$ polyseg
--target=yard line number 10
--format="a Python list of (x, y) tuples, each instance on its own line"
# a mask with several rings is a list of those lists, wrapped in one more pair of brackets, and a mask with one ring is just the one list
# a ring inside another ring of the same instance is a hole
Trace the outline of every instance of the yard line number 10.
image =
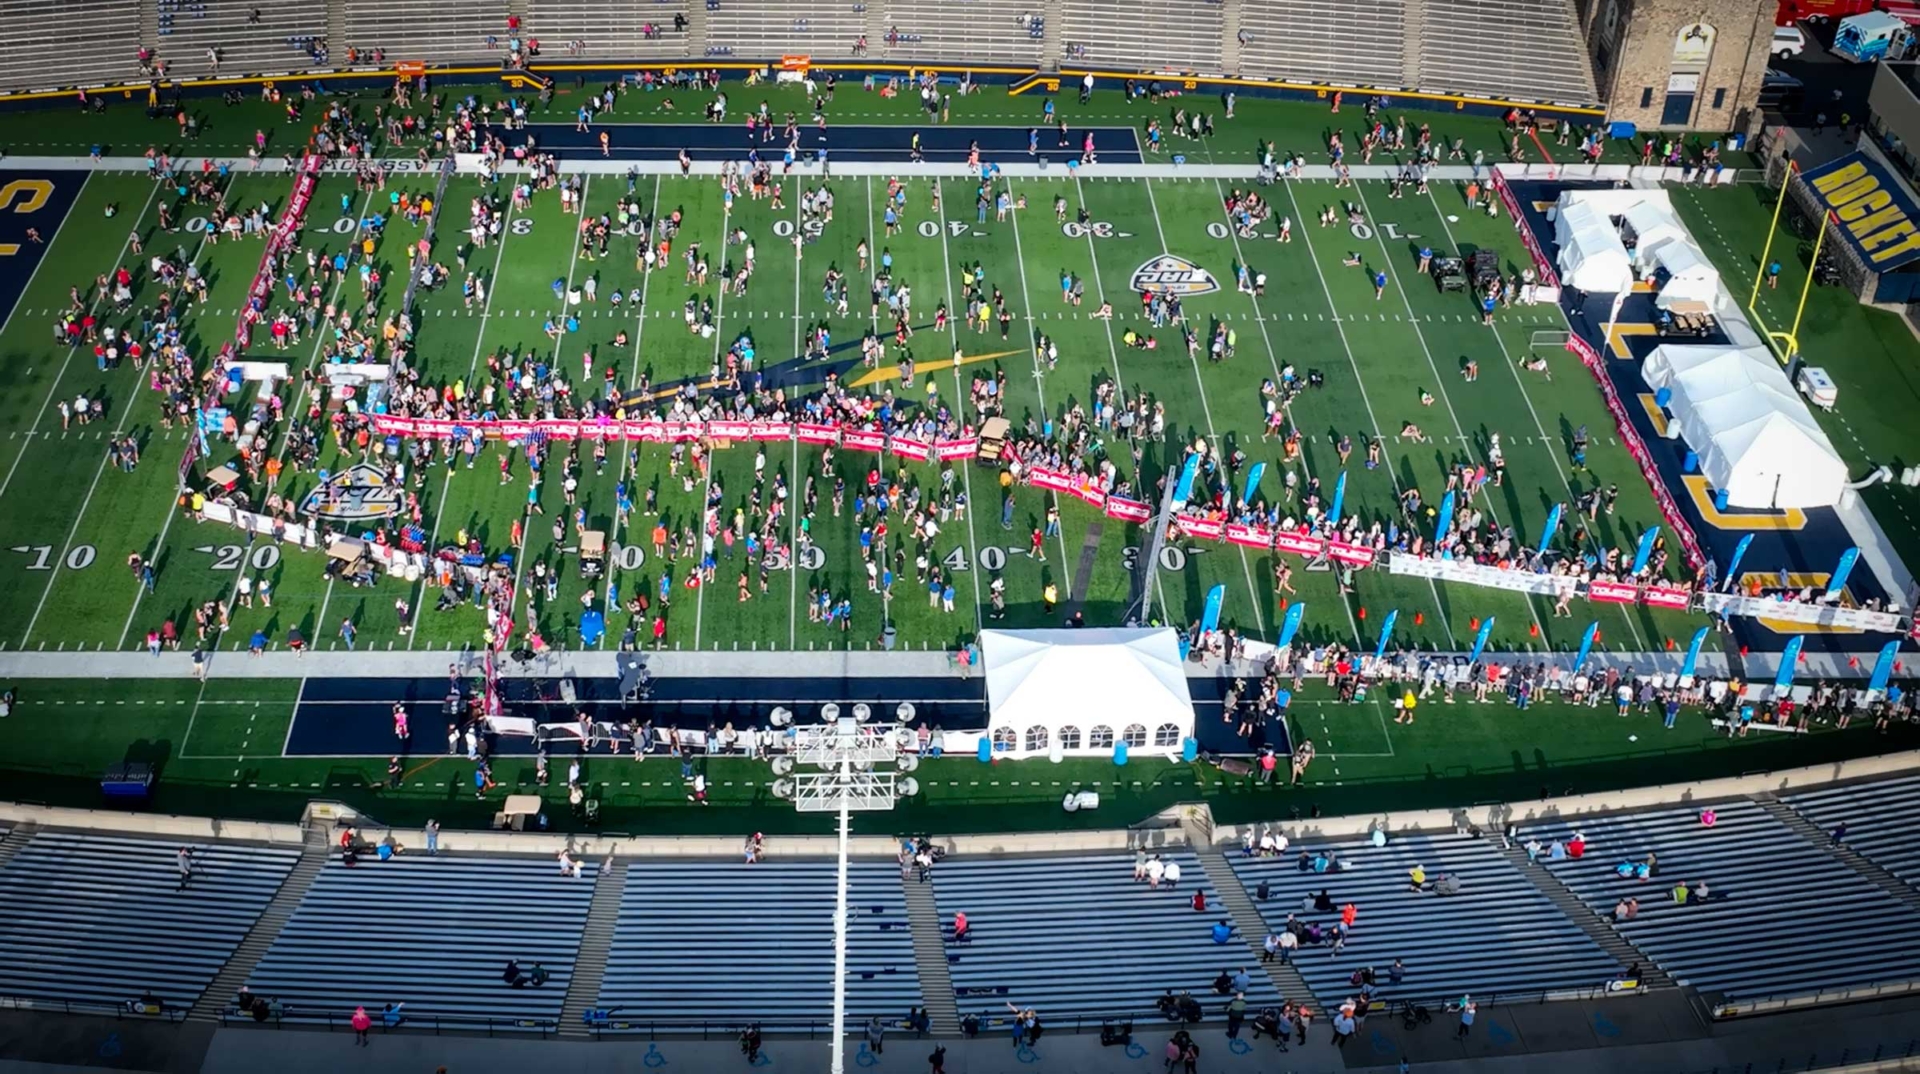
[[(1373, 225), (1363, 222), (1357, 222), (1349, 224), (1349, 229), (1354, 238), (1365, 241), (1374, 239), (1376, 233)], [(1232, 233), (1227, 223), (1220, 221), (1211, 221), (1205, 227), (1210, 237), (1219, 240), (1225, 240), (1231, 237)], [(1390, 240), (1400, 240), (1403, 236), (1397, 223), (1381, 221), (1378, 226), (1380, 234)], [(1262, 237), (1272, 238), (1271, 234)]]

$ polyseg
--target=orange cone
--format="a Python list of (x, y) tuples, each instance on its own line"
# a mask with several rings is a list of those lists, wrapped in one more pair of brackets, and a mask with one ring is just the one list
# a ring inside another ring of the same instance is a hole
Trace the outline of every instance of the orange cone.
[(1744, 659), (1749, 653), (1749, 647), (1743, 644), (1740, 648), (1740, 654)]
[(1665, 644), (1668, 651), (1672, 651), (1677, 648), (1675, 640), (1669, 637), (1666, 640)]
[(1470, 620), (1470, 629), (1476, 631), (1480, 628), (1481, 620), (1477, 617), (1475, 617)]
[(1857, 656), (1850, 656), (1848, 659), (1848, 664), (1849, 668), (1856, 669), (1859, 667), (1859, 660)]
[(1288, 609), (1289, 603), (1288, 598), (1281, 598), (1279, 606), (1280, 610), (1284, 611)]
[(1423, 625), (1424, 621), (1424, 617), (1423, 613), (1417, 611), (1415, 615), (1414, 620), (1416, 626)]
[(1363, 606), (1358, 609), (1357, 616), (1358, 619), (1363, 620), (1366, 618), (1366, 608)]
[(1529, 625), (1529, 632), (1531, 637), (1538, 637), (1540, 632), (1538, 623), (1534, 623)]

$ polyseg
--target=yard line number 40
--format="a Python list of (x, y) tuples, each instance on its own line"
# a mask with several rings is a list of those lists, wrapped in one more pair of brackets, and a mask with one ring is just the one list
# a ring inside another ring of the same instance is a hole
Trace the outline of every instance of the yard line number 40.
[[(1349, 229), (1354, 238), (1364, 241), (1375, 238), (1374, 226), (1364, 222), (1356, 222), (1349, 225)], [(1206, 226), (1208, 235), (1217, 240), (1225, 240), (1230, 238), (1232, 233), (1227, 223), (1220, 221), (1211, 221)], [(1390, 240), (1398, 240), (1404, 237), (1399, 227), (1396, 223), (1383, 221), (1378, 224), (1380, 234)], [(1273, 234), (1267, 234), (1262, 237), (1273, 238)]]

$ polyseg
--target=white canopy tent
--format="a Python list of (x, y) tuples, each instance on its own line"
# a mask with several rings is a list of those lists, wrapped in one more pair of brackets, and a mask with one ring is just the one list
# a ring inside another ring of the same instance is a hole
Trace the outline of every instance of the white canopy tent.
[(1637, 271), (1642, 275), (1650, 273), (1657, 264), (1655, 253), (1662, 245), (1673, 241), (1690, 242), (1688, 232), (1667, 206), (1643, 200), (1637, 200), (1620, 213), (1634, 232), (1636, 243), (1632, 254)]
[(1655, 303), (1664, 309), (1680, 301), (1713, 302), (1719, 289), (1719, 275), (1700, 249), (1690, 241), (1680, 239), (1661, 243), (1653, 252), (1654, 266), (1665, 274), (1665, 281), (1660, 284)]
[(1132, 749), (1176, 750), (1195, 733), (1195, 717), (1176, 632), (1170, 628), (1087, 628), (1015, 631), (987, 630), (980, 634), (989, 709), (989, 731), (996, 755), (1045, 756), (1056, 748), (1067, 756), (1108, 756), (1115, 741), (1126, 740)]
[(1629, 290), (1634, 280), (1631, 262), (1618, 232), (1605, 212), (1585, 203), (1561, 204), (1557, 214), (1556, 227), (1557, 259), (1563, 284), (1589, 293), (1613, 294)]

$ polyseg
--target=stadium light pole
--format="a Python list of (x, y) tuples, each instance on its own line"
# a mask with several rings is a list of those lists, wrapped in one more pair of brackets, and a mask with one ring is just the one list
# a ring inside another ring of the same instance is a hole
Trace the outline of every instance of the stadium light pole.
[[(865, 703), (853, 706), (852, 715), (843, 715), (839, 704), (822, 705), (822, 724), (792, 728), (792, 711), (777, 707), (769, 719), (774, 728), (791, 728), (791, 753), (773, 758), (774, 796), (791, 801), (799, 813), (837, 812), (838, 816), (837, 878), (834, 923), (835, 968), (830, 1073), (845, 1073), (846, 968), (849, 906), (849, 867), (852, 812), (891, 812), (899, 797), (917, 794), (918, 782), (906, 774), (917, 768), (918, 755), (902, 752), (913, 733), (903, 725), (915, 715), (913, 705), (902, 702), (895, 711), (900, 723), (870, 724), (871, 710)], [(793, 773), (796, 764), (819, 768), (818, 772)]]

